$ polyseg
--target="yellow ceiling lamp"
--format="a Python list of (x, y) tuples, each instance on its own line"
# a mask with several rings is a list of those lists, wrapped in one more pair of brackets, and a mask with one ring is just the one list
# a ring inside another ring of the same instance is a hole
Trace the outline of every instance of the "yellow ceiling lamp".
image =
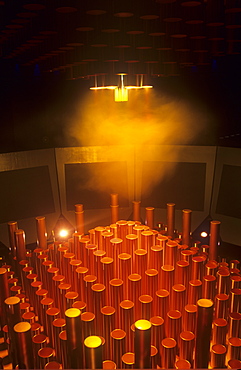
[(90, 87), (91, 90), (100, 90), (107, 89), (114, 90), (114, 98), (115, 102), (124, 102), (128, 101), (128, 90), (135, 89), (149, 89), (154, 87), (150, 85), (145, 85), (143, 84), (144, 76), (145, 75), (141, 74), (136, 75), (136, 85), (124, 85), (124, 76), (128, 75), (125, 73), (118, 73), (119, 78), (119, 82), (117, 86), (107, 85), (98, 86), (97, 80), (97, 76), (95, 76), (95, 85), (94, 87)]

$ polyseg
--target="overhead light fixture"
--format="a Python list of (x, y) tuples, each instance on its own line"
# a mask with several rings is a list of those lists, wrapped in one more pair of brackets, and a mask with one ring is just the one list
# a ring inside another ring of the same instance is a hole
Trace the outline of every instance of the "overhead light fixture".
[(114, 90), (114, 98), (115, 102), (124, 102), (128, 101), (128, 90), (135, 89), (149, 89), (154, 87), (151, 85), (144, 85), (143, 83), (144, 79), (144, 75), (140, 74), (136, 75), (136, 85), (124, 85), (124, 76), (128, 75), (125, 73), (119, 73), (117, 74), (119, 77), (119, 81), (118, 85), (106, 85), (98, 86), (97, 74), (96, 76), (95, 74), (95, 86), (89, 88), (92, 90)]

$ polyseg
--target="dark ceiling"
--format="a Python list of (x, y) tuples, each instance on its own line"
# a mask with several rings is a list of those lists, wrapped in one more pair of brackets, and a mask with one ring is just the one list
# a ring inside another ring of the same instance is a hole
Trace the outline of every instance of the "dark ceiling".
[[(30, 92), (34, 78), (42, 78), (43, 82), (59, 79), (66, 81), (81, 81), (87, 88), (93, 84), (93, 75), (97, 76), (98, 84), (107, 83), (115, 84), (116, 73), (123, 72), (128, 73), (127, 77), (132, 83), (137, 74), (142, 74), (147, 82), (155, 80), (157, 85), (176, 87), (182, 93), (180, 82), (200, 90), (204, 99), (212, 103), (215, 110), (220, 110), (220, 121), (229, 121), (229, 125), (222, 124), (216, 135), (216, 139), (221, 137), (221, 144), (240, 146), (240, 109), (239, 98), (240, 94), (241, 12), (241, 0), (197, 0), (191, 1), (177, 0), (55, 0), (0, 0), (0, 23), (1, 69), (0, 74), (5, 97), (13, 94), (12, 90), (18, 82), (18, 92), (20, 96), (24, 85)], [(1, 101), (5, 108), (13, 109), (6, 97)], [(8, 113), (4, 115), (4, 120), (13, 121), (12, 114)]]

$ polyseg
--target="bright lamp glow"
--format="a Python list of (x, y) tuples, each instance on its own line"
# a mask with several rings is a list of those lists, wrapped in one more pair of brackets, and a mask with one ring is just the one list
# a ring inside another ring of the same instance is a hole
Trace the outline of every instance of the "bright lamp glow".
[(205, 238), (209, 235), (208, 234), (206, 231), (202, 231), (204, 232), (201, 232), (200, 236), (201, 234), (201, 237)]
[(61, 231), (60, 229), (59, 236), (63, 238), (67, 236), (68, 235), (68, 231), (66, 229), (62, 229)]

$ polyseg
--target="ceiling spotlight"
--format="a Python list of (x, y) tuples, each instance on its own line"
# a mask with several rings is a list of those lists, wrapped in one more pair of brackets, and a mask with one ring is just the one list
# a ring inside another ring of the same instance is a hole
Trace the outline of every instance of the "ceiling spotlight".
[(114, 98), (115, 102), (124, 102), (128, 101), (128, 90), (135, 89), (149, 89), (154, 87), (150, 85), (144, 85), (143, 82), (144, 76), (145, 75), (141, 74), (136, 75), (136, 85), (124, 85), (124, 77), (128, 74), (124, 73), (118, 73), (119, 78), (119, 82), (117, 86), (113, 85), (106, 85), (98, 86), (97, 75), (95, 75), (95, 86), (89, 88), (92, 90), (103, 90), (105, 89), (114, 90)]
[(206, 231), (202, 231), (200, 234), (201, 237), (204, 238), (208, 237), (208, 233)]

